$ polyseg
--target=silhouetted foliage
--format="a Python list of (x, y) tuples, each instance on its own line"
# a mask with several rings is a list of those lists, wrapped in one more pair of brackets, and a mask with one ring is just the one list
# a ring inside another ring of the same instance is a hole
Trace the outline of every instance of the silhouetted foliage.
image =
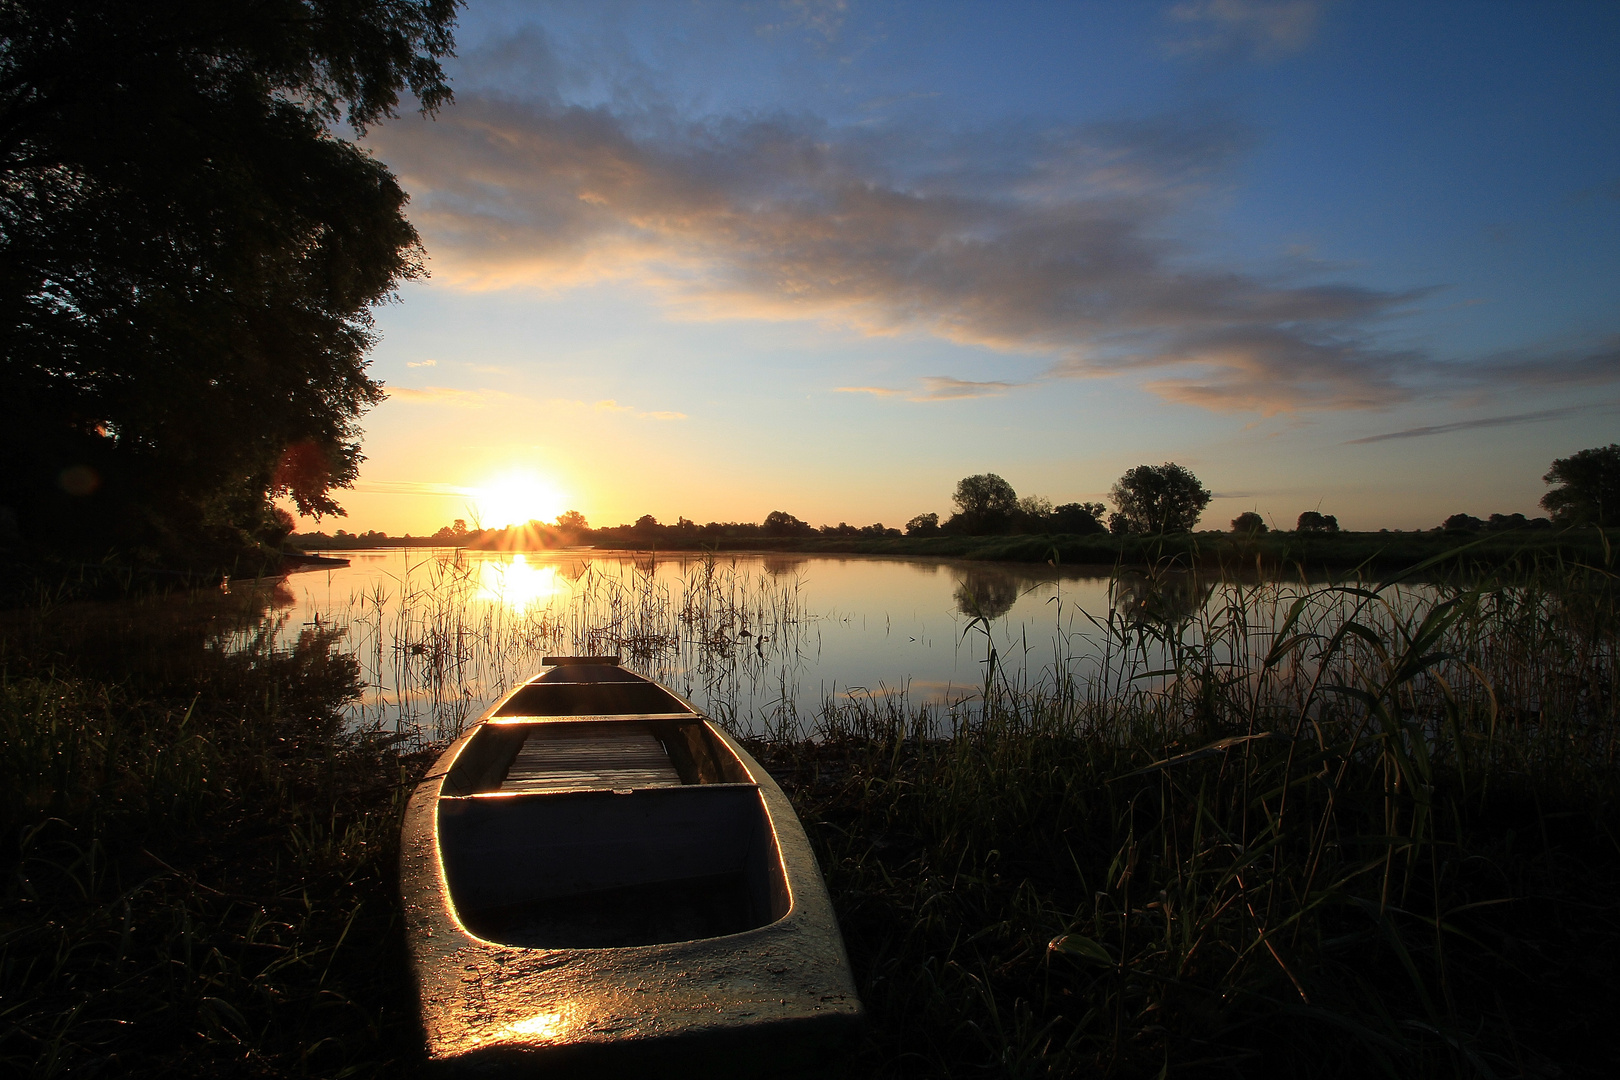
[(985, 567), (974, 567), (965, 570), (955, 587), (953, 595), (958, 611), (971, 617), (998, 618), (1007, 613), (1016, 602), (1021, 592), (1019, 577), (1009, 571)]
[(1116, 533), (1159, 534), (1191, 531), (1212, 496), (1189, 470), (1172, 462), (1158, 466), (1142, 465), (1127, 471), (1113, 487), (1110, 494), (1118, 509), (1110, 519), (1110, 529)]
[(558, 516), (556, 520), (556, 527), (560, 530), (569, 532), (580, 533), (589, 530), (589, 523), (583, 514), (576, 510), (568, 510)]
[(977, 474), (960, 480), (953, 495), (953, 501), (959, 510), (951, 522), (955, 531), (976, 535), (1007, 531), (1020, 507), (1014, 488), (997, 474)]
[(455, 0), (270, 0), (242, 5), (196, 0), (16, 0), (0, 5), (0, 454), (0, 504), (15, 513), (21, 539), (38, 549), (97, 555), (112, 550), (154, 558), (201, 551), (214, 560), (283, 532), (270, 498), (286, 493), (305, 514), (342, 513), (329, 492), (352, 481), (361, 459), (356, 419), (384, 395), (365, 370), (373, 336), (370, 309), (422, 269), (418, 237), (402, 212), (407, 197), (383, 163), (331, 131), (342, 120), (362, 130), (392, 113), (406, 87), (431, 111), (450, 98), (439, 60), (451, 53)]
[(1234, 533), (1253, 535), (1261, 534), (1268, 531), (1268, 527), (1261, 515), (1253, 511), (1248, 511), (1242, 513), (1231, 521), (1231, 528)]
[(1568, 458), (1555, 460), (1543, 479), (1546, 483), (1559, 485), (1542, 497), (1539, 504), (1550, 513), (1553, 522), (1560, 525), (1589, 525), (1608, 526), (1620, 524), (1620, 443), (1582, 450)]
[(905, 534), (909, 536), (927, 536), (936, 535), (940, 532), (939, 515), (933, 512), (919, 514), (906, 523)]
[(1339, 533), (1340, 528), (1335, 516), (1322, 514), (1316, 511), (1305, 511), (1300, 514), (1296, 523), (1296, 531), (1304, 533)]
[(1462, 513), (1450, 515), (1442, 524), (1439, 529), (1448, 532), (1464, 532), (1479, 531), (1485, 527), (1485, 522), (1474, 516)]
[(1101, 533), (1106, 530), (1100, 519), (1107, 508), (1101, 503), (1070, 503), (1059, 505), (1053, 509), (1047, 520), (1048, 529), (1054, 533), (1084, 535)]
[(790, 514), (780, 510), (770, 512), (765, 518), (762, 528), (763, 534), (767, 536), (807, 536), (814, 533), (815, 529), (807, 523)]
[(1508, 515), (1493, 513), (1486, 520), (1485, 527), (1486, 531), (1499, 531), (1515, 529), (1543, 529), (1552, 527), (1552, 522), (1544, 517), (1528, 519), (1521, 512)]

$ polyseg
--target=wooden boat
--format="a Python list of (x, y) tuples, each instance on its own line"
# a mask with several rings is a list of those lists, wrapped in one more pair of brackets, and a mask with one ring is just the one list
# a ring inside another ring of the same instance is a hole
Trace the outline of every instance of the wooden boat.
[(404, 820), (401, 878), (409, 945), (430, 1061), (441, 1068), (484, 1075), (814, 1075), (834, 1060), (862, 1016), (834, 912), (805, 833), (780, 787), (733, 739), (679, 696), (618, 666), (617, 658), (549, 657), (541, 674), (507, 694), (446, 751), (410, 799)]

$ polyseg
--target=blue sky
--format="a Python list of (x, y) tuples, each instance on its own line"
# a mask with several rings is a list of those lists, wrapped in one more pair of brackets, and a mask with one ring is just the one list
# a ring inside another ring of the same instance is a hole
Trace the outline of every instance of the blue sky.
[(394, 395), (366, 418), (368, 459), (343, 526), (421, 532), (462, 516), (495, 477), (518, 472), (536, 477), (535, 513), (575, 507), (598, 525), (635, 519), (757, 520), (779, 508), (811, 521), (902, 524), (917, 512), (946, 511), (957, 478), (986, 470), (1057, 502), (1099, 499), (1127, 467), (1170, 460), (1190, 467), (1216, 492), (1204, 528), (1254, 508), (1283, 528), (1306, 508), (1336, 514), (1348, 528), (1430, 528), (1451, 513), (1533, 512), (1551, 459), (1615, 440), (1620, 390), (1620, 5), (1189, 0), (1161, 3), (472, 3), (462, 17), (453, 104), (431, 121), (408, 115), (373, 130), (367, 144), (404, 180), (433, 273), (379, 312), (374, 372)]

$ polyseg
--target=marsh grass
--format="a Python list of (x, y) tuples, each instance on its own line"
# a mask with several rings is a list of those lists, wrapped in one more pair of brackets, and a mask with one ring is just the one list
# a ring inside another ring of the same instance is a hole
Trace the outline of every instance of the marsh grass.
[[(640, 673), (681, 691), (717, 717), (736, 718), (740, 702), (794, 671), (816, 617), (802, 606), (802, 582), (795, 573), (773, 573), (756, 563), (708, 554), (677, 559), (678, 574), (661, 575), (654, 555), (536, 562), (476, 559), (458, 552), (407, 563), (402, 574), (351, 596), (323, 624), (342, 633), (361, 666), (368, 694), (348, 711), (356, 727), (389, 731), (428, 743), (453, 737), (497, 695), (532, 674), (546, 654), (614, 654)], [(783, 693), (779, 713), (792, 719), (792, 696)]]
[(1199, 604), (1178, 603), (1174, 574), (1151, 582), (1087, 633), (1108, 662), (1085, 681), (1057, 674), (1039, 687), (1007, 685), (986, 635), (986, 696), (975, 709), (931, 713), (876, 699), (827, 709), (817, 740), (755, 744), (791, 792), (818, 848), (874, 1025), (859, 1068), (879, 1076), (1064, 1075), (1509, 1076), (1614, 1075), (1620, 1059), (1607, 1029), (1620, 950), (1620, 850), (1615, 809), (1616, 579), (1603, 568), (1550, 567), (1530, 579), (1408, 592), (1399, 586), (1216, 585)]
[[(1620, 946), (1615, 740), (1620, 654), (1616, 577), (1606, 567), (1548, 564), (1529, 575), (1457, 585), (1207, 581), (1169, 570), (1118, 579), (1109, 613), (1074, 613), (1058, 641), (1015, 645), (1052, 654), (1041, 677), (988, 616), (968, 621), (964, 645), (984, 658), (981, 693), (946, 707), (910, 707), (902, 694), (834, 699), (815, 718), (720, 715), (736, 731), (770, 731), (751, 745), (791, 793), (823, 864), (872, 1024), (850, 1071), (857, 1076), (1609, 1076), (1620, 1066), (1608, 1032)], [(792, 576), (748, 577), (715, 558), (688, 563), (677, 588), (637, 565), (570, 586), (591, 604), (502, 614), (471, 603), (472, 577), (423, 581), (423, 595), (384, 597), (346, 623), (289, 627), (270, 601), (205, 595), (177, 604), (69, 605), (13, 614), (0, 630), (0, 787), (6, 884), (0, 915), (0, 1071), (18, 1075), (369, 1076), (410, 1071), (417, 1046), (394, 887), (400, 805), (432, 756), (411, 731), (356, 728), (347, 709), (375, 664), (414, 665), (447, 704), (475, 678), (521, 676), (541, 649), (621, 650), (644, 673), (725, 693), (778, 670), (767, 649), (801, 649), (810, 623)]]
[[(262, 628), (263, 605), (214, 595), (8, 614), (0, 671), (0, 858), (6, 874), (0, 900), (0, 1074), (22, 1077), (160, 1075), (379, 1075), (412, 1058), (414, 1022), (399, 951), (394, 877), (399, 809), (426, 760), (342, 731), (340, 706), (358, 690), (356, 662), (335, 649), (335, 632), (312, 629), (281, 649)], [(247, 634), (231, 652), (218, 646), (221, 633)]]

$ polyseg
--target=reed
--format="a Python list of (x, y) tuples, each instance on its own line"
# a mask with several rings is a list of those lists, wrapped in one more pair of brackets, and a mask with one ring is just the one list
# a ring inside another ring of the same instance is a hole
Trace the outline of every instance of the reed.
[[(611, 651), (694, 696), (740, 733), (789, 790), (819, 852), (873, 1024), (850, 1070), (860, 1076), (1280, 1075), (1501, 1076), (1612, 1075), (1616, 1062), (1605, 1032), (1620, 944), (1615, 742), (1620, 650), (1616, 578), (1608, 567), (1547, 563), (1531, 574), (1459, 584), (1207, 581), (1170, 568), (1116, 579), (1111, 611), (1060, 616), (1056, 641), (1027, 644), (987, 617), (968, 621), (965, 644), (984, 658), (981, 692), (948, 705), (911, 707), (903, 693), (829, 699), (818, 716), (728, 714), (722, 703), (784, 674), (815, 632), (798, 580), (711, 556), (686, 562), (673, 582), (638, 564), (576, 563), (547, 604), (495, 604), (475, 563), (433, 562), (355, 602), (347, 618), (294, 627), (267, 600), (198, 595), (179, 605), (61, 605), (0, 624), (0, 803), (6, 888), (0, 904), (0, 1071), (17, 1075), (393, 1075), (413, 1065), (415, 1045), (394, 885), (399, 808), (441, 737), (464, 723), (469, 689), (527, 675), (543, 650)], [(395, 674), (438, 730), (357, 723), (352, 702)]]
[(1606, 569), (1552, 567), (1526, 580), (1437, 587), (1217, 583), (1199, 603), (1187, 603), (1178, 574), (1149, 578), (1086, 635), (1107, 662), (1084, 680), (1057, 664), (1038, 686), (1011, 685), (986, 638), (987, 692), (977, 705), (930, 713), (891, 699), (828, 704), (816, 739), (755, 745), (789, 788), (817, 844), (875, 1026), (860, 1067), (873, 1076), (1163, 1075), (1176, 1071), (1295, 1076), (1610, 1075), (1615, 1061), (1602, 1021), (1615, 996), (1605, 973), (1618, 958), (1615, 733), (1617, 654), (1614, 576)]

